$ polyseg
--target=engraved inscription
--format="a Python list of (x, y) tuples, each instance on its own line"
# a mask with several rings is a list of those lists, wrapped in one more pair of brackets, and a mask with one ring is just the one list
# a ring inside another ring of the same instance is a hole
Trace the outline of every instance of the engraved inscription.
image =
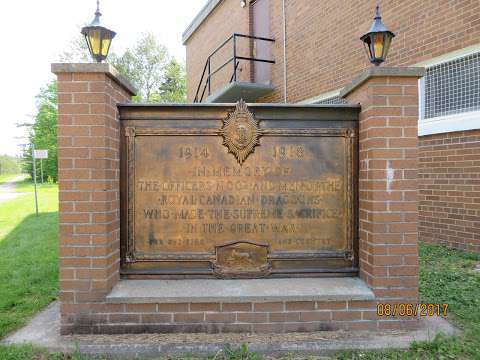
[(210, 150), (206, 147), (198, 147), (184, 146), (180, 146), (178, 149), (179, 158), (182, 159), (190, 159), (194, 158), (196, 159), (200, 158), (209, 159), (210, 157)]
[[(270, 255), (292, 252), (317, 253), (347, 251), (350, 246), (350, 194), (348, 190), (349, 149), (347, 136), (301, 137), (264, 136), (260, 150), (250, 154), (248, 163), (242, 163), (223, 150), (222, 138), (214, 136), (194, 136), (136, 136), (134, 144), (135, 162), (135, 183), (131, 184), (134, 194), (133, 212), (135, 216), (133, 234), (136, 259), (161, 259), (173, 254), (209, 254), (218, 257), (218, 249), (233, 241), (268, 246)], [(255, 261), (255, 271), (249, 267), (247, 256), (250, 250), (235, 250), (229, 249), (230, 263), (237, 263), (253, 272), (259, 272), (262, 265)], [(234, 140), (240, 148), (244, 141), (240, 132)], [(217, 260), (216, 266), (225, 270)]]

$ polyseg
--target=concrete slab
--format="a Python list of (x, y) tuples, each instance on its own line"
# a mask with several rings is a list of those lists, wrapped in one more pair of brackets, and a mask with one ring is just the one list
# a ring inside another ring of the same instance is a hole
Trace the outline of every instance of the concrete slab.
[(232, 303), (284, 301), (324, 301), (347, 300), (369, 300), (374, 299), (374, 294), (364, 282), (358, 278), (344, 277), (346, 278), (307, 278), (273, 279), (218, 280), (213, 279), (175, 280), (121, 280), (107, 297), (107, 301), (113, 303), (140, 303), (215, 302)]
[(60, 336), (60, 305), (57, 301), (52, 303), (30, 320), (28, 324), (0, 342), (3, 344), (20, 344), (29, 343), (43, 347), (55, 352), (60, 351), (70, 352), (75, 349), (74, 343), (71, 343)]
[(207, 103), (234, 103), (242, 99), (246, 102), (254, 103), (259, 98), (267, 95), (276, 89), (271, 85), (256, 83), (240, 82), (236, 81), (230, 83), (223, 88), (214, 93), (207, 98)]
[(251, 334), (149, 334), (60, 336), (59, 331), (60, 324), (59, 303), (53, 303), (31, 320), (26, 326), (1, 342), (5, 344), (16, 344), (31, 343), (37, 346), (44, 347), (53, 352), (71, 352), (77, 349), (83, 354), (96, 355), (109, 355), (116, 358), (155, 357), (163, 356), (198, 355), (215, 355), (228, 344), (237, 345), (248, 344), (249, 350), (268, 355), (326, 355), (336, 351), (348, 349), (358, 349), (367, 350), (391, 348), (408, 348), (412, 341), (427, 341), (433, 339), (437, 333), (441, 332), (446, 335), (455, 335), (460, 333), (443, 318), (420, 318), (420, 329), (413, 331), (357, 331), (353, 332), (343, 331), (331, 331), (307, 333), (269, 334), (263, 335)]

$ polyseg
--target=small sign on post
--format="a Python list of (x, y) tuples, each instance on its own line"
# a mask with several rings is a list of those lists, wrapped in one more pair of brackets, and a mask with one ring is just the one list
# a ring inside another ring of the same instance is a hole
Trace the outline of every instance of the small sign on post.
[(34, 150), (35, 158), (38, 159), (44, 159), (48, 158), (48, 150)]
[(34, 150), (34, 158), (36, 159), (40, 159), (41, 169), (41, 182), (43, 185), (44, 180), (43, 171), (43, 159), (47, 159), (48, 157), (48, 150)]

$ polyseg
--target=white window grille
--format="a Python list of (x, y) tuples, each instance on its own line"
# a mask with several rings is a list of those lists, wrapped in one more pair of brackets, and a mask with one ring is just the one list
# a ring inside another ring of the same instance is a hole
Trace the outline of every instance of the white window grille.
[(338, 104), (347, 104), (347, 101), (339, 96), (335, 96), (315, 102), (315, 104), (333, 104), (331, 105)]
[(472, 54), (431, 66), (426, 68), (425, 76), (419, 82), (420, 103), (420, 114), (419, 135), (464, 130), (480, 127), (480, 52)]
[(431, 67), (427, 69), (424, 79), (425, 92), (424, 115), (424, 119), (455, 114), (471, 111), (480, 110), (480, 53), (476, 53), (468, 56)]

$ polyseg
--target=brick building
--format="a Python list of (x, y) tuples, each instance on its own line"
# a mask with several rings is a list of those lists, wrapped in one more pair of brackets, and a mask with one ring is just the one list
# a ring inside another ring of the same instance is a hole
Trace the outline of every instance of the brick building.
[[(346, 102), (340, 96), (341, 90), (366, 68), (370, 67), (359, 38), (371, 25), (376, 0), (354, 1), (261, 0), (251, 1), (229, 0), (210, 0), (184, 32), (183, 40), (187, 50), (188, 101), (230, 102), (242, 97), (251, 102), (277, 102), (311, 104), (330, 104)], [(446, 244), (458, 248), (480, 252), (480, 2), (465, 0), (454, 1), (434, 0), (420, 1), (386, 0), (381, 2), (381, 15), (386, 26), (396, 34), (385, 66), (416, 66), (425, 68), (425, 75), (418, 83), (419, 185), (419, 235), (421, 241)], [(254, 61), (250, 58), (268, 60), (275, 63)], [(253, 39), (241, 35), (254, 36), (261, 39)]]

